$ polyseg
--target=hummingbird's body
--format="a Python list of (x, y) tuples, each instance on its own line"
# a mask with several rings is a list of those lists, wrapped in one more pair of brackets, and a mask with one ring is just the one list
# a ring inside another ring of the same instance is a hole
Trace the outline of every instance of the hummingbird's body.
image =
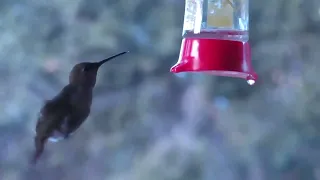
[(67, 138), (79, 128), (82, 123), (86, 120), (89, 115), (92, 102), (93, 89), (96, 83), (97, 71), (102, 64), (118, 56), (125, 54), (128, 52), (123, 52), (102, 61), (94, 63), (90, 63), (86, 62), (75, 65), (70, 73), (69, 80), (69, 84), (64, 87), (58, 95), (57, 95), (51, 100), (46, 101), (44, 106), (41, 108), (36, 127), (35, 145), (36, 151), (33, 160), (34, 164), (42, 153), (47, 140), (55, 142)]

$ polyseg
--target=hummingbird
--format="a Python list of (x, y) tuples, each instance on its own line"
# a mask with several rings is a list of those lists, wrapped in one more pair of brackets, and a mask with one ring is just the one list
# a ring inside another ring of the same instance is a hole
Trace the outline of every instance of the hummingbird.
[(40, 110), (36, 125), (34, 141), (35, 145), (35, 152), (31, 162), (35, 164), (43, 152), (47, 141), (52, 142), (57, 142), (61, 140), (66, 139), (76, 131), (87, 118), (89, 116), (92, 102), (93, 88), (95, 87), (98, 69), (105, 63), (117, 57), (127, 53), (130, 51), (125, 51), (98, 62), (84, 62), (76, 64), (72, 69), (69, 75), (69, 83), (54, 97), (50, 100), (45, 101), (44, 105)]

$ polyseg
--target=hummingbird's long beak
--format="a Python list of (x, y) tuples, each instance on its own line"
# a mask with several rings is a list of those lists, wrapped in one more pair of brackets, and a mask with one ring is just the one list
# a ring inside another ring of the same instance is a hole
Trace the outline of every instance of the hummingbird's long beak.
[(117, 57), (125, 54), (129, 52), (130, 51), (126, 51), (121, 53), (120, 53), (110, 57), (99, 62), (98, 63), (98, 67), (99, 67), (106, 62), (111, 60)]

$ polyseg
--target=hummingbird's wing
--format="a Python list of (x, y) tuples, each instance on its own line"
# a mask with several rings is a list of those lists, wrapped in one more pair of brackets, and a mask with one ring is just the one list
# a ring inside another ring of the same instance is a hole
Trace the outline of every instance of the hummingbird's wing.
[(45, 144), (50, 137), (56, 130), (60, 128), (61, 125), (68, 116), (70, 116), (72, 109), (71, 100), (74, 89), (71, 87), (66, 86), (62, 90), (58, 95), (51, 100), (47, 101), (40, 111), (36, 126), (36, 130), (35, 143), (36, 151), (33, 160), (32, 160), (34, 164), (41, 155), (44, 149)]
[(36, 134), (50, 135), (54, 129), (55, 129), (61, 125), (64, 121), (72, 112), (72, 106), (71, 102), (72, 98), (72, 94), (76, 90), (70, 86), (67, 86), (62, 89), (60, 93), (51, 100), (47, 100), (44, 105), (41, 109), (39, 113), (39, 114), (36, 127)]

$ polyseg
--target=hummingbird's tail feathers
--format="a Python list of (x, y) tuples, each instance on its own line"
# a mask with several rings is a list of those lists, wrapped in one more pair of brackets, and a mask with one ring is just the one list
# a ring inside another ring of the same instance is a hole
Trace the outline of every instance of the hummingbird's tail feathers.
[(46, 141), (47, 141), (48, 137), (42, 137), (36, 136), (35, 139), (35, 151), (33, 156), (31, 160), (31, 164), (36, 164), (38, 160), (42, 154), (44, 150)]

